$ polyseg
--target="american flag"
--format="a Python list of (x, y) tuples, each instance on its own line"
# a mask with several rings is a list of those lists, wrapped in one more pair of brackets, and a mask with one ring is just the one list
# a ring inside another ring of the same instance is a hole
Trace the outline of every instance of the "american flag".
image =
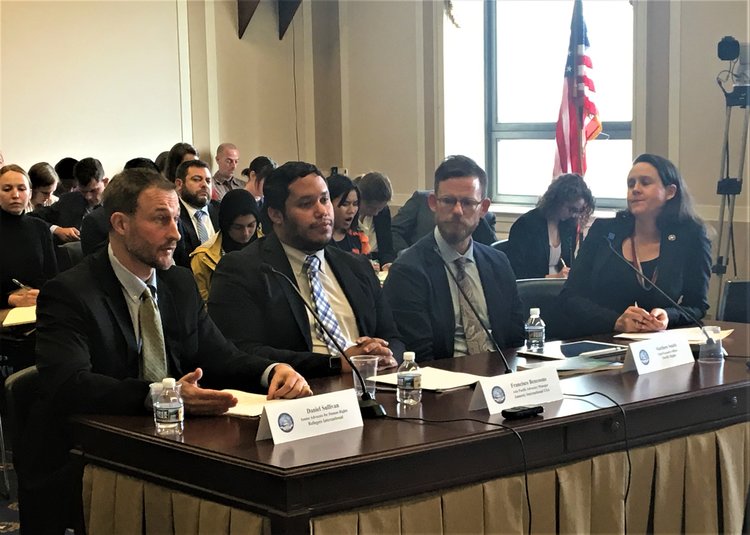
[(589, 43), (586, 26), (583, 15), (581, 0), (575, 0), (571, 24), (571, 31), (564, 79), (562, 100), (556, 127), (556, 138), (557, 150), (553, 172), (555, 176), (565, 173), (577, 173), (583, 176), (586, 170), (586, 160), (585, 151), (587, 141), (595, 139), (601, 131), (597, 108), (590, 97), (595, 91), (593, 82), (589, 76), (589, 72), (592, 68), (592, 63), (588, 53)]

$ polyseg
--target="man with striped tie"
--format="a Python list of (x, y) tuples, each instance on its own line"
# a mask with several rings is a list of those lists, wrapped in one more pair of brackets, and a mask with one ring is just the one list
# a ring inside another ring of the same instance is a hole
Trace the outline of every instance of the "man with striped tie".
[(212, 188), (212, 177), (208, 164), (200, 160), (189, 160), (180, 164), (177, 168), (175, 182), (180, 201), (180, 232), (182, 236), (181, 241), (175, 254), (175, 263), (189, 268), (189, 254), (197, 247), (208, 240), (216, 234), (218, 226), (219, 202), (211, 200)]
[[(223, 257), (213, 277), (208, 304), (209, 313), (225, 336), (243, 350), (292, 364), (301, 373), (309, 377), (335, 374), (348, 371), (349, 367), (340, 354), (339, 345), (348, 356), (368, 354), (381, 356), (379, 367), (395, 366), (403, 351), (403, 346), (373, 268), (365, 256), (357, 256), (328, 245), (331, 240), (333, 220), (333, 208), (326, 183), (316, 166), (303, 162), (288, 162), (272, 172), (264, 183), (264, 195), (274, 232), (257, 240), (243, 250)], [(325, 330), (305, 307), (303, 300), (315, 311)]]

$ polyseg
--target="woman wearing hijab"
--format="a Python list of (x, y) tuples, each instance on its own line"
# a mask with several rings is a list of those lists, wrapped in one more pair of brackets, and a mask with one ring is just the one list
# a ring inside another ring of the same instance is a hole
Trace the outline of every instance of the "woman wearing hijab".
[(220, 230), (210, 239), (195, 249), (191, 255), (191, 267), (199, 290), (204, 302), (208, 300), (212, 276), (223, 254), (242, 249), (257, 238), (258, 222), (260, 218), (258, 206), (252, 195), (244, 189), (228, 191), (222, 199), (219, 212), (219, 224)]

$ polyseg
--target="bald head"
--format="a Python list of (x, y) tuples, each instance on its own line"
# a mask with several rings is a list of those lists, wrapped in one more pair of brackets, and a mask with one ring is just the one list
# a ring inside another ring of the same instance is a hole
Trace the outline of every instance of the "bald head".
[(218, 168), (217, 175), (226, 178), (232, 177), (239, 162), (239, 152), (236, 146), (231, 143), (222, 143), (217, 148), (216, 157), (216, 161)]

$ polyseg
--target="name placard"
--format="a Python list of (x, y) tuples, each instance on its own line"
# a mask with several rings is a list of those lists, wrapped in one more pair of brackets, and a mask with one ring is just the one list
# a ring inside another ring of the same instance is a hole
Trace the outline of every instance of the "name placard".
[(272, 438), (275, 445), (301, 439), (364, 426), (354, 388), (346, 390), (264, 405), (256, 438), (256, 441)]
[(490, 414), (496, 414), (507, 408), (524, 405), (533, 405), (560, 400), (562, 396), (559, 378), (555, 368), (547, 367), (542, 367), (509, 374), (505, 374), (479, 379), (470, 403), (469, 410), (478, 410), (487, 408)]
[(631, 343), (625, 357), (623, 372), (635, 370), (640, 375), (681, 365), (694, 363), (694, 359), (687, 339), (679, 336), (662, 335), (647, 340)]

